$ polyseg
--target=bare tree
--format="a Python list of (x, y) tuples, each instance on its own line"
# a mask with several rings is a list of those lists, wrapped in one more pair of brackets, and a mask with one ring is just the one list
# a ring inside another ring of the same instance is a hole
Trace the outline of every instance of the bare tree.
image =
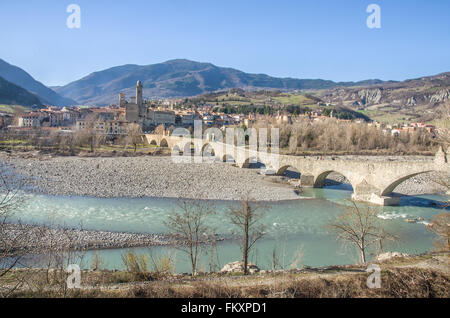
[(97, 147), (105, 142), (106, 138), (106, 133), (99, 128), (99, 119), (97, 114), (91, 114), (86, 116), (84, 128), (78, 130), (76, 134), (76, 138), (77, 142), (80, 146), (89, 145), (90, 149), (90, 152), (94, 152)]
[[(444, 127), (439, 129), (437, 134), (437, 138), (442, 148), (441, 149), (444, 153), (449, 151), (450, 149), (450, 130), (448, 127)], [(441, 174), (437, 175), (432, 180), (443, 188), (449, 193), (450, 191), (450, 175), (446, 173)], [(446, 104), (447, 112), (447, 117), (449, 117), (450, 115), (450, 102)], [(447, 201), (445, 206), (444, 208), (450, 206), (450, 201)]]
[[(428, 230), (438, 235), (440, 239), (437, 242), (437, 248), (439, 249), (450, 250), (450, 213), (446, 212), (435, 216), (431, 224), (427, 226)], [(438, 139), (444, 151), (450, 149), (450, 130), (447, 126), (438, 130)], [(441, 174), (436, 176), (433, 181), (441, 186), (449, 193), (450, 191), (450, 178), (448, 174)], [(444, 114), (448, 119), (450, 116), (450, 102), (447, 102), (444, 106)], [(450, 199), (442, 205), (445, 211), (450, 205)]]
[(266, 206), (260, 204), (250, 197), (248, 193), (241, 201), (238, 206), (230, 206), (228, 214), (231, 223), (237, 227), (240, 233), (241, 241), (242, 258), (244, 275), (248, 275), (248, 260), (250, 252), (254, 246), (255, 243), (264, 236), (264, 225), (260, 222), (266, 210)]
[[(68, 297), (71, 291), (68, 287), (67, 280), (70, 274), (67, 270), (68, 266), (72, 264), (77, 264), (81, 267), (86, 252), (81, 251), (77, 251), (77, 237), (75, 232), (64, 225), (60, 226), (55, 223), (50, 226), (37, 227), (38, 234), (46, 240), (45, 249), (45, 255), (42, 256), (44, 261), (45, 267), (39, 271), (44, 272), (45, 279), (43, 282), (35, 281), (34, 284), (29, 284), (31, 289), (37, 290), (41, 293), (47, 291), (51, 291), (59, 297)], [(79, 230), (83, 230), (82, 225), (80, 225)]]
[(175, 238), (181, 241), (177, 247), (181, 250), (188, 254), (191, 264), (192, 272), (193, 276), (197, 274), (198, 266), (198, 259), (202, 252), (203, 246), (213, 238), (212, 229), (207, 224), (207, 217), (215, 214), (215, 207), (210, 201), (204, 200), (182, 200), (177, 204), (181, 210), (180, 212), (175, 212), (168, 216), (169, 220), (165, 223)]
[(143, 136), (142, 129), (140, 125), (136, 123), (130, 123), (127, 128), (127, 142), (131, 143), (134, 147), (134, 152), (138, 151), (137, 150), (137, 145), (143, 143)]
[[(450, 193), (450, 179), (449, 174), (443, 173), (441, 174), (435, 174), (435, 176), (433, 178), (433, 182), (435, 182), (437, 184), (448, 193)], [(448, 201), (444, 203), (443, 208), (446, 208), (450, 206), (450, 200), (448, 200)]]
[(419, 129), (413, 133), (403, 133), (398, 137), (391, 134), (384, 133), (383, 130), (371, 125), (364, 123), (355, 123), (341, 122), (333, 118), (317, 121), (312, 121), (308, 118), (302, 117), (292, 124), (275, 124), (273, 127), (280, 129), (280, 148), (284, 149), (290, 153), (294, 153), (299, 147), (299, 151), (306, 152), (310, 152), (333, 153), (337, 152), (352, 153), (379, 151), (383, 151), (387, 153), (394, 153), (398, 151), (413, 153), (433, 150), (437, 144), (433, 134), (429, 133), (424, 129)]
[(450, 129), (446, 128), (440, 128), (438, 131), (437, 135), (439, 143), (440, 143), (445, 151), (450, 145)]
[(75, 150), (75, 138), (74, 134), (70, 133), (65, 133), (60, 136), (59, 145), (60, 148), (64, 150), (66, 150), (66, 149), (72, 152)]
[(296, 128), (293, 128), (293, 133), (289, 140), (289, 153), (290, 153), (294, 155), (296, 154), (298, 145), (298, 140), (297, 135)]
[(164, 125), (160, 125), (156, 127), (154, 131), (155, 134), (159, 135), (163, 135), (165, 132), (165, 127)]
[[(12, 230), (9, 222), (16, 209), (24, 203), (24, 198), (21, 196), (19, 191), (23, 186), (25, 182), (23, 180), (11, 179), (3, 168), (0, 172), (0, 279), (5, 278), (16, 266), (20, 264), (24, 256), (24, 252), (22, 248), (21, 239), (26, 236), (26, 228), (19, 225)], [(19, 273), (11, 281), (6, 280), (5, 284), (0, 284), (0, 297), (7, 297), (24, 283), (24, 280)]]
[(427, 229), (432, 232), (439, 236), (439, 240), (437, 242), (437, 249), (442, 250), (450, 251), (450, 213), (446, 212), (435, 216), (431, 224), (427, 225)]
[(348, 207), (346, 211), (338, 216), (335, 222), (331, 223), (327, 227), (337, 233), (337, 237), (345, 244), (350, 244), (356, 246), (360, 254), (361, 263), (366, 263), (367, 259), (367, 250), (372, 246), (379, 244), (381, 250), (383, 240), (395, 240), (396, 237), (384, 231), (379, 221), (378, 215), (378, 211), (372, 207), (360, 208), (353, 201), (353, 206)]

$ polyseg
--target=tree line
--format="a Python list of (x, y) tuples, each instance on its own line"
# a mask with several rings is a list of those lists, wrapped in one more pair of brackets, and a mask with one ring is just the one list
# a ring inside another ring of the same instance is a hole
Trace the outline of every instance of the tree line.
[(363, 151), (382, 151), (392, 153), (411, 154), (419, 152), (434, 151), (438, 145), (438, 141), (433, 134), (431, 134), (424, 129), (418, 129), (411, 133), (406, 132), (402, 132), (398, 135), (394, 135), (388, 131), (386, 133), (381, 129), (366, 123), (344, 122), (329, 118), (331, 119), (312, 122), (307, 119), (302, 119), (292, 124), (274, 125), (280, 129), (280, 148), (286, 148), (290, 154), (312, 151), (329, 153), (338, 152), (357, 153)]
[(139, 145), (146, 144), (140, 124), (134, 123), (128, 123), (118, 134), (105, 131), (107, 127), (101, 128), (101, 122), (97, 116), (90, 116), (84, 122), (84, 126), (80, 128), (75, 128), (69, 131), (61, 130), (48, 130), (37, 128), (32, 128), (25, 130), (3, 130), (0, 134), (0, 141), (3, 142), (3, 148), (8, 148), (12, 150), (23, 148), (26, 150), (30, 147), (39, 150), (46, 150), (67, 152), (73, 154), (81, 150), (86, 150), (90, 152), (94, 152), (103, 146), (110, 145), (122, 146), (126, 148), (131, 145), (136, 153)]

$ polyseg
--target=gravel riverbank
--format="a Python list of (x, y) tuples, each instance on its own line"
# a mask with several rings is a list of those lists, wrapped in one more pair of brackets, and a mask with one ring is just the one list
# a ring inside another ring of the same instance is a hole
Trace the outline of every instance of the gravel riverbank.
[[(119, 197), (138, 197), (199, 198), (217, 200), (239, 200), (249, 191), (254, 199), (268, 201), (292, 200), (299, 198), (299, 192), (287, 183), (289, 177), (298, 177), (295, 173), (291, 173), (286, 177), (266, 177), (259, 174), (259, 169), (240, 169), (229, 164), (220, 162), (199, 164), (174, 164), (171, 157), (118, 157), (110, 158), (92, 157), (88, 158), (78, 157), (59, 157), (39, 156), (25, 159), (19, 156), (10, 156), (5, 153), (0, 153), (0, 165), (12, 168), (14, 173), (19, 174), (27, 179), (35, 192), (52, 195), (101, 197), (106, 198)], [(444, 192), (443, 187), (433, 181), (440, 175), (436, 173), (425, 173), (407, 180), (398, 186), (395, 192), (400, 194), (409, 195), (426, 194)], [(341, 182), (346, 182), (344, 177), (334, 173), (329, 175), (329, 185), (334, 181)], [(405, 156), (402, 160), (408, 160)]]
[(95, 231), (75, 229), (53, 228), (41, 226), (18, 224), (4, 224), (2, 227), (2, 237), (15, 247), (8, 252), (13, 254), (29, 253), (34, 254), (51, 252), (55, 248), (61, 249), (63, 247), (71, 250), (82, 251), (103, 249), (126, 248), (169, 245), (172, 245), (178, 242), (167, 235), (159, 234), (142, 234), (100, 231)]
[(8, 156), (3, 153), (0, 157), (0, 162), (28, 179), (35, 192), (44, 194), (69, 196), (73, 195), (109, 198), (114, 197), (135, 197), (200, 198), (218, 200), (239, 200), (249, 191), (254, 199), (270, 201), (299, 199), (298, 193), (292, 188), (283, 184), (277, 184), (268, 181), (258, 174), (259, 169), (240, 169), (227, 163), (181, 164), (172, 163), (172, 157), (126, 157), (104, 158), (60, 157), (42, 157), (26, 159)]

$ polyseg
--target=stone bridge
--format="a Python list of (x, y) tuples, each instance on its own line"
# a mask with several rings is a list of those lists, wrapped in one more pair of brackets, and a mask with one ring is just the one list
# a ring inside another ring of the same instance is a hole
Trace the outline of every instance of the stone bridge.
[(258, 163), (266, 169), (275, 172), (279, 175), (283, 175), (289, 167), (294, 167), (301, 175), (300, 180), (302, 187), (323, 187), (326, 178), (331, 172), (336, 172), (346, 177), (353, 188), (352, 200), (366, 202), (381, 205), (398, 205), (400, 198), (392, 195), (393, 190), (402, 182), (414, 176), (431, 171), (440, 171), (444, 173), (450, 173), (450, 165), (447, 160), (446, 154), (441, 147), (435, 157), (403, 160), (383, 159), (378, 158), (374, 159), (342, 158), (325, 158), (321, 160), (316, 157), (311, 157), (280, 155), (263, 152), (215, 141), (210, 137), (203, 139), (195, 139), (188, 137), (178, 137), (151, 134), (145, 135), (148, 142), (155, 145), (172, 149), (172, 154), (182, 162), (204, 162), (206, 158), (231, 163), (241, 168), (245, 168), (253, 164)]

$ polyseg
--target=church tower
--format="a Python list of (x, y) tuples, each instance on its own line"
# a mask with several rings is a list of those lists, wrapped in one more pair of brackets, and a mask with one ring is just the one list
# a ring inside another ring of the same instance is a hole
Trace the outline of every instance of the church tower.
[(138, 81), (136, 85), (136, 104), (140, 107), (142, 106), (143, 100), (143, 87), (141, 81)]
[(138, 107), (139, 115), (139, 117), (144, 117), (146, 116), (145, 107), (143, 103), (143, 86), (141, 82), (142, 81), (138, 81), (136, 85), (136, 103)]

